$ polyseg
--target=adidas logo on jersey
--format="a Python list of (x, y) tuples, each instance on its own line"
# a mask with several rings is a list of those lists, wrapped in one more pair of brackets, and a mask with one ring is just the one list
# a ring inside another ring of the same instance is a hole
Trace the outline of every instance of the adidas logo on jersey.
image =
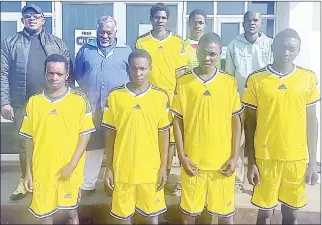
[(206, 90), (203, 95), (206, 96), (210, 96), (211, 95), (209, 91), (207, 90)]
[(287, 89), (287, 87), (283, 84), (282, 84), (277, 88), (280, 89)]
[(71, 198), (72, 197), (71, 193), (66, 193), (64, 197), (65, 198)]
[(138, 104), (133, 107), (135, 109), (141, 109), (140, 105)]
[(49, 114), (52, 115), (58, 115), (57, 111), (55, 110), (57, 109), (53, 109), (52, 112), (51, 110)]

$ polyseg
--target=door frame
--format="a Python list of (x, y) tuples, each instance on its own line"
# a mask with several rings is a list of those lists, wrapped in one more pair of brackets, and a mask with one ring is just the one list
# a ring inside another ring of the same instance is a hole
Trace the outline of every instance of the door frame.
[[(221, 24), (224, 23), (239, 23), (239, 34), (242, 34), (243, 32), (243, 28), (242, 24), (243, 20), (243, 17), (237, 16), (239, 17), (232, 17), (229, 16), (225, 17), (217, 17), (216, 20), (216, 32), (221, 38)], [(221, 58), (225, 58), (226, 56), (227, 46), (222, 46), (222, 51)]]

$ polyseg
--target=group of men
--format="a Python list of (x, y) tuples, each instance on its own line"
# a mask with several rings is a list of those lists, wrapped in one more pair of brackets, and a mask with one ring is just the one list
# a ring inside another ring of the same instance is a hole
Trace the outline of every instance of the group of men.
[[(321, 100), (315, 75), (312, 71), (293, 65), (294, 61), (300, 50), (301, 40), (296, 31), (289, 29), (281, 31), (273, 40), (260, 31), (262, 20), (260, 13), (248, 12), (244, 15), (243, 27), (245, 31), (228, 45), (224, 72), (219, 68), (222, 48), (220, 37), (214, 33), (204, 34), (206, 23), (206, 14), (198, 8), (189, 14), (190, 37), (185, 40), (166, 29), (170, 11), (164, 3), (157, 3), (150, 9), (150, 19), (153, 29), (137, 39), (135, 51), (116, 37), (117, 29), (116, 21), (110, 16), (102, 16), (97, 23), (97, 39), (84, 45), (77, 54), (74, 68), (64, 41), (46, 32), (43, 27), (45, 21), (42, 9), (35, 5), (25, 6), (22, 11), (23, 31), (6, 39), (1, 47), (1, 113), (3, 117), (14, 121), (17, 130), (28, 141), (19, 141), (22, 178), (11, 199), (21, 199), (28, 191), (34, 193), (29, 211), (44, 223), (53, 223), (52, 215), (59, 209), (67, 209), (70, 223), (79, 224), (77, 209), (80, 199), (80, 190), (94, 191), (105, 152), (106, 158), (105, 184), (112, 193), (112, 208), (110, 213), (117, 223), (130, 224), (135, 211), (144, 216), (147, 224), (157, 224), (159, 215), (167, 210), (164, 195), (164, 188), (173, 193), (180, 187), (182, 191), (179, 208), (182, 212), (184, 224), (194, 224), (205, 208), (212, 217), (218, 217), (219, 224), (233, 224), (235, 188), (235, 178), (238, 174), (241, 189), (244, 177), (243, 167), (244, 147), (248, 160), (248, 181), (255, 187), (251, 202), (259, 208), (257, 224), (269, 224), (279, 200), (282, 204), (283, 224), (297, 224), (298, 210), (306, 204), (305, 182), (314, 185), (318, 178), (316, 165), (317, 121), (315, 114), (315, 103)], [(181, 165), (181, 184), (172, 186), (167, 183), (176, 146)], [(74, 79), (80, 86), (79, 91), (74, 88)]]

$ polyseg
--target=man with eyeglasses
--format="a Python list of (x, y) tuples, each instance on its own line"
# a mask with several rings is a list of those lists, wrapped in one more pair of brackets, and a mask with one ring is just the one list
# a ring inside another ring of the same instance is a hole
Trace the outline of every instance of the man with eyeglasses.
[[(41, 8), (33, 4), (24, 7), (22, 10), (22, 18), (21, 20), (24, 25), (24, 29), (16, 34), (5, 39), (1, 47), (1, 113), (4, 118), (13, 121), (15, 128), (14, 134), (17, 134), (21, 126), (26, 103), (31, 96), (43, 89), (46, 85), (44, 74), (44, 63), (47, 56), (54, 54), (59, 54), (65, 56), (69, 61), (71, 71), (72, 73), (72, 64), (66, 43), (61, 39), (45, 31), (44, 26), (45, 22), (45, 18)], [(26, 196), (27, 191), (24, 189), (23, 178), (25, 177), (27, 164), (26, 155), (26, 146), (25, 141), (21, 137), (17, 137), (19, 145), (19, 150), (20, 166), (22, 175), (16, 191), (9, 197), (13, 200), (19, 200)], [(74, 84), (74, 79), (71, 72), (68, 82), (72, 87)]]

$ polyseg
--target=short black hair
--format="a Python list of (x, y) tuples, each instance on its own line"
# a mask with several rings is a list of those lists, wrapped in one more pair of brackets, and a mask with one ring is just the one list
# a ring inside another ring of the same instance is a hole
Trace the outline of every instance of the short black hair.
[(128, 58), (128, 62), (130, 65), (130, 61), (134, 58), (143, 58), (147, 59), (150, 65), (152, 64), (152, 58), (151, 56), (146, 50), (142, 49), (136, 49), (138, 50), (134, 50), (133, 53), (132, 51)]
[(45, 61), (45, 72), (47, 68), (47, 63), (51, 62), (55, 62), (64, 63), (65, 67), (67, 73), (69, 73), (69, 63), (66, 57), (62, 55), (57, 54), (53, 54), (49, 56), (48, 56)]
[(170, 14), (170, 11), (168, 7), (163, 3), (157, 3), (151, 7), (150, 12), (150, 18), (153, 18), (156, 12), (161, 11), (165, 11), (168, 18), (169, 18)]
[(262, 16), (260, 12), (248, 11), (244, 14), (243, 18), (243, 22), (245, 22), (248, 16), (251, 14), (256, 13), (254, 14), (259, 14), (261, 19), (262, 17)]
[(214, 43), (220, 46), (221, 48), (221, 39), (219, 35), (215, 33), (211, 32), (205, 34), (200, 38), (199, 43), (199, 45), (206, 45), (212, 43)]
[(200, 15), (204, 17), (206, 24), (207, 22), (207, 15), (203, 10), (199, 9), (196, 9), (192, 11), (189, 15), (189, 23), (196, 15)]
[(273, 43), (277, 43), (275, 42), (283, 40), (288, 37), (289, 38), (293, 38), (299, 41), (300, 47), (301, 45), (301, 39), (297, 32), (293, 29), (289, 28), (287, 28), (283, 30), (276, 35), (273, 41)]

